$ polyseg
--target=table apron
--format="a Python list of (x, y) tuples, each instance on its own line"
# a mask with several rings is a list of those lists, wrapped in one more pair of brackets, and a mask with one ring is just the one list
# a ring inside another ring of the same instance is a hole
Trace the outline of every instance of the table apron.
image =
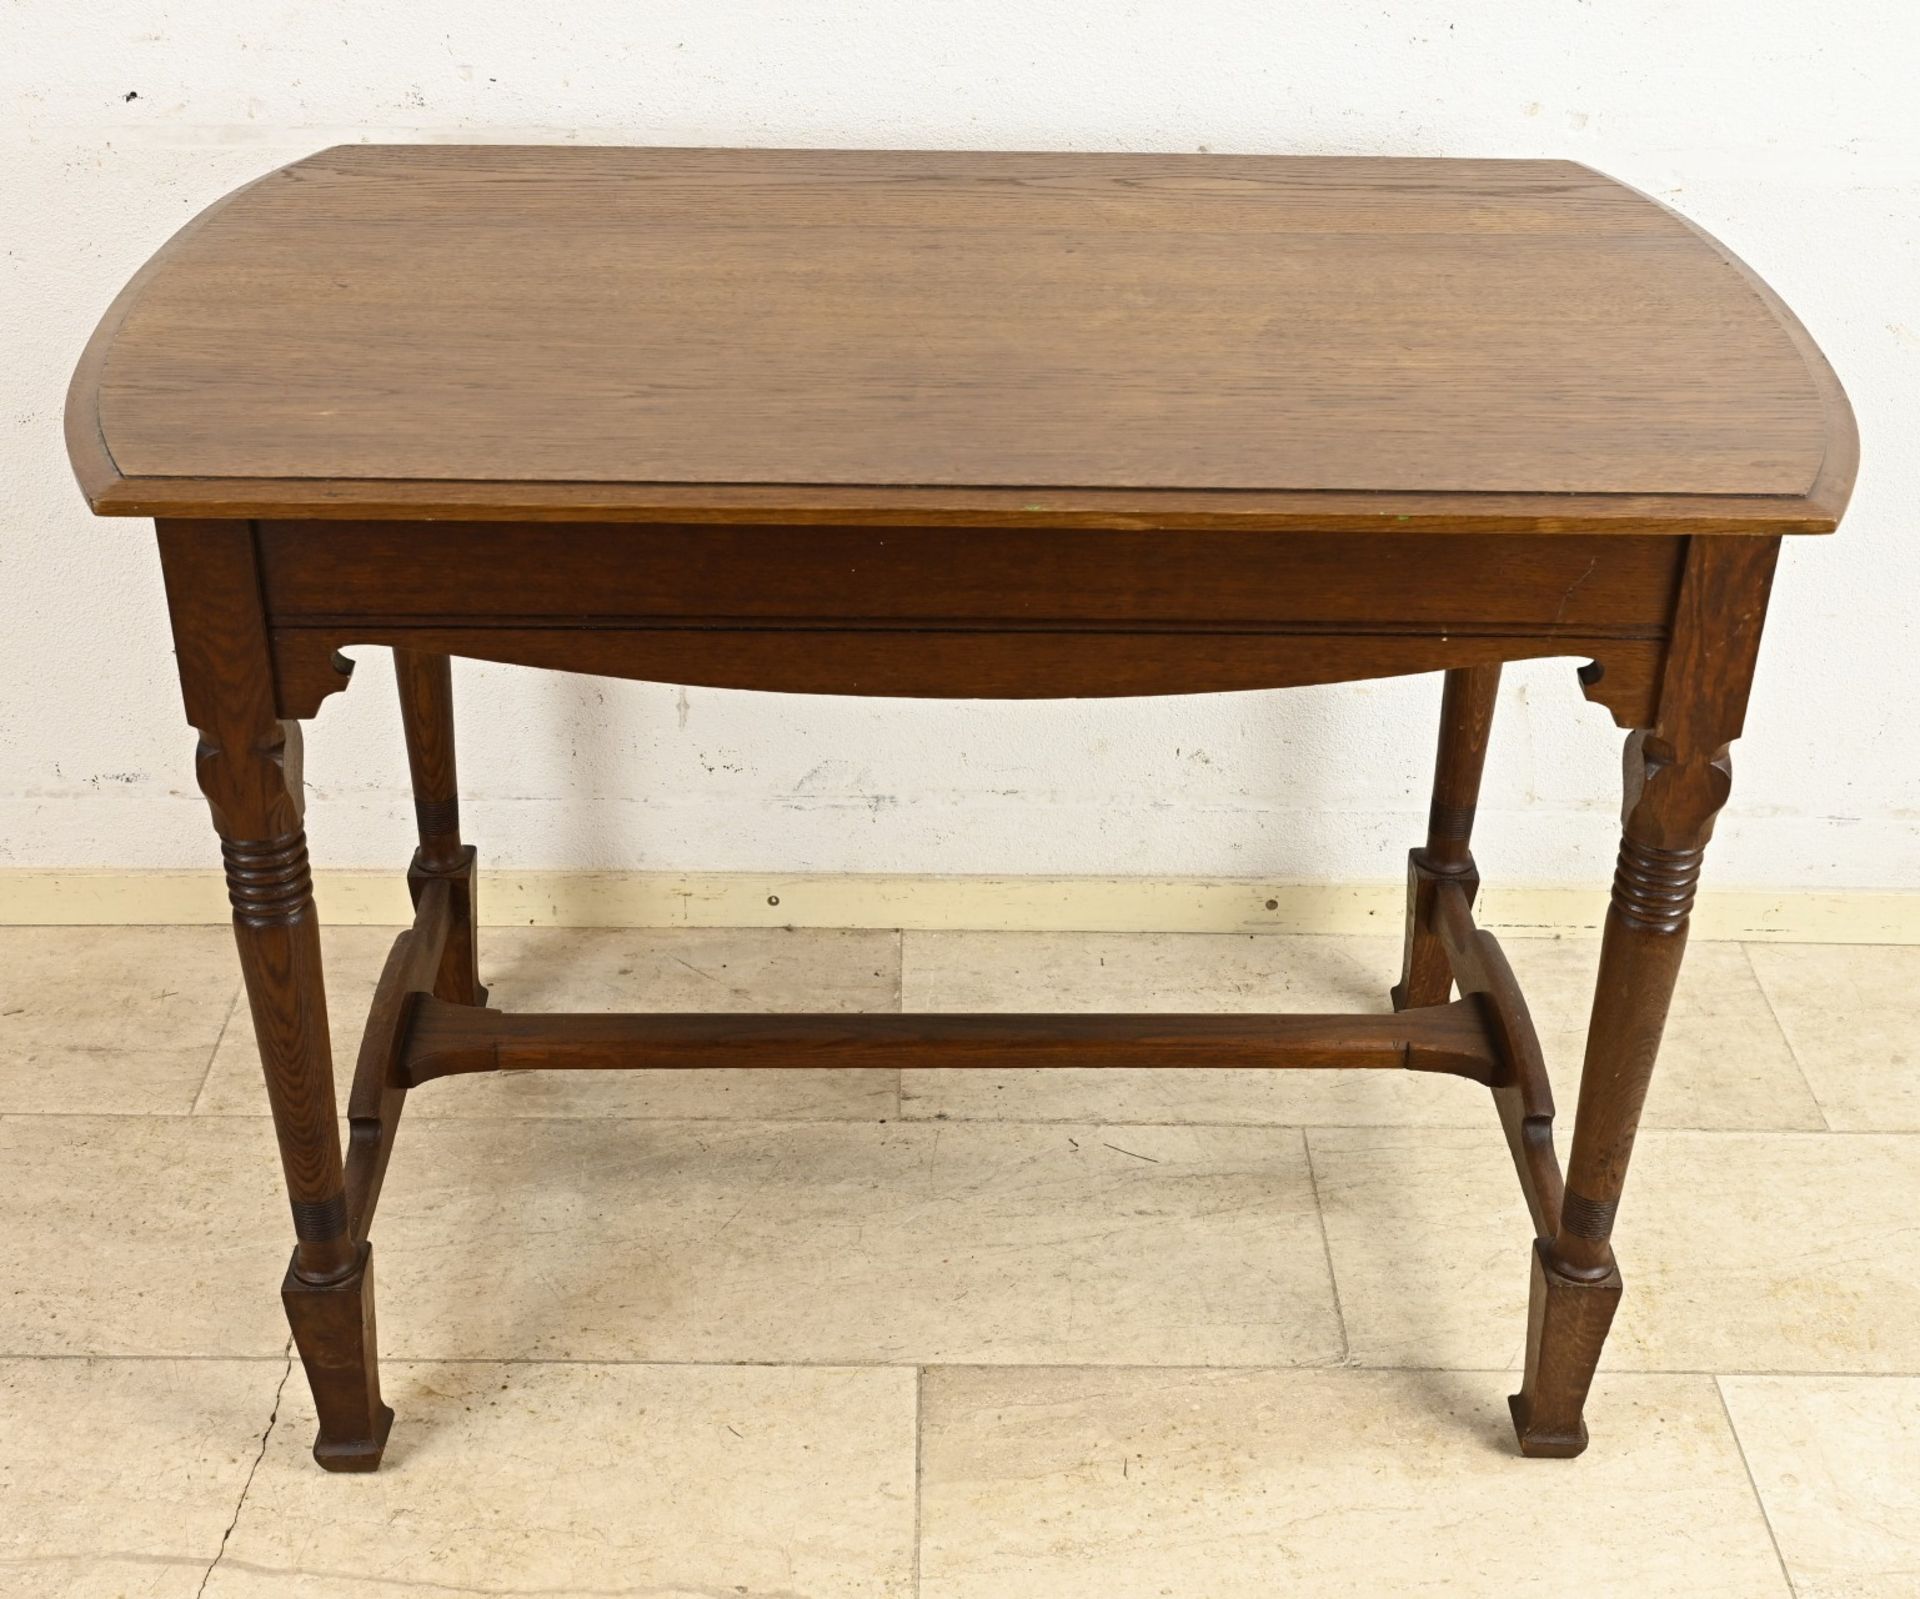
[(281, 715), (307, 716), (344, 680), (332, 655), (348, 644), (385, 644), (546, 668), (706, 686), (874, 696), (1036, 698), (1192, 693), (1296, 686), (1545, 656), (1596, 659), (1605, 688), (1589, 687), (1629, 726), (1651, 708), (1687, 540), (1673, 535), (1286, 534), (1131, 531), (292, 521), (256, 524), (262, 594), (274, 652)]

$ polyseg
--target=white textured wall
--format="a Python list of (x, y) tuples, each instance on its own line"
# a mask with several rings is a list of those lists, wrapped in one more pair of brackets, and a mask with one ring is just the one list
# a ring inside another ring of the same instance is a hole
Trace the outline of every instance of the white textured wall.
[[(869, 0), (860, 4), (457, 0), (398, 5), (7, 0), (0, 31), (0, 866), (210, 864), (216, 857), (190, 770), (148, 524), (89, 519), (65, 468), (59, 419), (67, 374), (96, 318), (125, 277), (192, 212), (260, 171), (334, 141), (487, 139), (1563, 156), (1593, 164), (1673, 202), (1749, 259), (1797, 309), (1849, 385), (1864, 433), (1864, 469), (1850, 522), (1838, 538), (1790, 543), (1712, 880), (1739, 885), (1920, 886), (1920, 717), (1914, 552), (1920, 539), (1920, 15), (1912, 0), (1590, 0), (1320, 1)], [(1237, 874), (1346, 881), (1396, 876), (1423, 812), (1437, 678), (1268, 695), (1024, 706), (812, 700), (570, 679), (464, 664), (457, 671), (470, 834), (494, 864), (837, 871)], [(1618, 734), (1576, 691), (1570, 662), (1511, 668), (1490, 768), (1480, 853), (1488, 870), (1518, 881), (1602, 881), (1613, 848)], [(310, 830), (322, 865), (398, 863), (409, 847), (403, 768), (384, 652), (364, 650), (360, 680), (309, 728)]]

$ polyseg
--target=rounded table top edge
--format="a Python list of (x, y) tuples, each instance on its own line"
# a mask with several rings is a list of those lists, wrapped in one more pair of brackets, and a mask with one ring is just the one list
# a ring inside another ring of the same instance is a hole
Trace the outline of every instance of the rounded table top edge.
[(1800, 495), (1635, 494), (1371, 490), (958, 487), (677, 483), (157, 477), (122, 474), (100, 423), (99, 390), (117, 332), (146, 287), (193, 235), (249, 192), (298, 168), (361, 145), (333, 145), (273, 169), (214, 200), (173, 234), (123, 286), (88, 339), (69, 384), (63, 421), (70, 464), (91, 511), (102, 516), (265, 519), (504, 520), (1076, 527), (1246, 528), (1251, 531), (1604, 532), (1819, 534), (1838, 528), (1859, 471), (1859, 432), (1845, 389), (1814, 338), (1766, 280), (1706, 229), (1651, 195), (1582, 162), (1513, 158), (1515, 163), (1583, 171), (1633, 195), (1670, 218), (1737, 271), (1792, 344), (1819, 398), (1825, 423), (1825, 450), (1813, 481)]

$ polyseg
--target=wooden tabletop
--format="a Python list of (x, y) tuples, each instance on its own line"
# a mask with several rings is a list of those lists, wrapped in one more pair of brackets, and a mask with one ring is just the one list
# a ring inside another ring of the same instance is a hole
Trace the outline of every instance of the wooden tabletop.
[(1844, 394), (1809, 337), (1764, 283), (1712, 239), (1644, 196), (1577, 164), (1537, 161), (350, 145), (284, 167), (215, 205), (161, 250), (114, 304), (84, 355), (69, 401), (69, 450), (94, 510), (122, 514), (437, 516), (1395, 529), (1823, 531), (1835, 525), (1852, 483), (1857, 444)]

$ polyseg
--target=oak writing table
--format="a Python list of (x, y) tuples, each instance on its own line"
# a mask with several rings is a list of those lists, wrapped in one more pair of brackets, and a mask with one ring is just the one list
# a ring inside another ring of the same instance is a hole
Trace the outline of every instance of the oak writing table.
[[(1456, 1073), (1488, 1086), (1536, 1227), (1525, 1377), (1512, 1409), (1524, 1452), (1571, 1456), (1586, 1444), (1582, 1408), (1622, 1286), (1609, 1239), (1714, 817), (1725, 799), (1781, 536), (1834, 529), (1852, 486), (1857, 442), (1844, 393), (1804, 330), (1754, 273), (1672, 212), (1582, 166), (1542, 161), (372, 146), (332, 149), (270, 174), (204, 212), (145, 266), (109, 310), (73, 379), (69, 452), (95, 512), (155, 518), (186, 709), (222, 850), (297, 1239), (282, 1295), (318, 1406), (321, 1465), (373, 1470), (393, 1419), (378, 1390), (370, 1228), (407, 1091), (434, 1077), (511, 1068), (870, 1064), (1358, 1067)], [(475, 956), (475, 853), (458, 829), (449, 659), (454, 656), (684, 684), (839, 694), (1013, 698), (1194, 693), (1445, 672), (1429, 834), (1410, 859), (1404, 968), (1388, 1015), (916, 1016), (505, 1015), (487, 1008)], [(1538, 1040), (1500, 946), (1475, 924), (1470, 830), (1502, 661), (1573, 656), (1584, 692), (1627, 730), (1623, 831), (1565, 1180)], [(340, 1137), (302, 812), (298, 725), (348, 682), (352, 644), (393, 647), (417, 808), (413, 927), (397, 939), (376, 993)]]

